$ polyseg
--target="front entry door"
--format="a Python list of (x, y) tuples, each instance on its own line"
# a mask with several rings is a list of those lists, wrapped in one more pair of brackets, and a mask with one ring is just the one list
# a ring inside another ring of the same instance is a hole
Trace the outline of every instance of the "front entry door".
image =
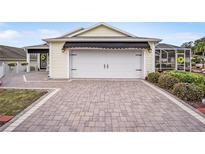
[(40, 69), (46, 69), (47, 67), (47, 54), (46, 53), (42, 53), (41, 55), (40, 53)]
[(183, 53), (176, 53), (176, 59), (177, 57), (176, 62), (177, 66), (177, 70), (185, 70), (185, 54)]

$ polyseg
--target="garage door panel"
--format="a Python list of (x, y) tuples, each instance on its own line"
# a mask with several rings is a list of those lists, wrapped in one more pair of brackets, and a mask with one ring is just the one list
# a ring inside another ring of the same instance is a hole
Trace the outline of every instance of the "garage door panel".
[(142, 69), (142, 56), (135, 56), (141, 54), (141, 52), (137, 51), (106, 51), (98, 50), (100, 51), (77, 51), (73, 52), (75, 56), (72, 56), (71, 64), (72, 71), (72, 78), (138, 78), (142, 77), (142, 71), (138, 71)]

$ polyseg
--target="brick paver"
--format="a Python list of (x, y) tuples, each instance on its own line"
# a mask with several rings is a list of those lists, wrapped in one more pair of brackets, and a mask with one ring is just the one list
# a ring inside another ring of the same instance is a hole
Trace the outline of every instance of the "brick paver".
[(205, 125), (164, 96), (140, 81), (116, 81), (94, 80), (75, 80), (70, 82), (60, 83), (23, 83), (21, 75), (11, 78), (10, 81), (6, 80), (5, 85), (8, 86), (43, 87), (55, 87), (62, 88), (61, 90), (18, 126), (14, 131), (67, 131), (73, 132), (80, 131), (90, 132), (95, 131), (99, 132), (104, 131), (127, 131), (131, 132), (156, 131), (205, 131)]

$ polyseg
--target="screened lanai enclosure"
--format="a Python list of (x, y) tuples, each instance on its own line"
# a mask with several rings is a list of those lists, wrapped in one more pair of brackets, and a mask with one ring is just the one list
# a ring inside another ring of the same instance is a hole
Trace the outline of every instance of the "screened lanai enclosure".
[(176, 70), (189, 71), (191, 71), (191, 49), (189, 48), (178, 47), (178, 46), (167, 44), (161, 43), (157, 45), (156, 44), (155, 51), (155, 67), (156, 71)]

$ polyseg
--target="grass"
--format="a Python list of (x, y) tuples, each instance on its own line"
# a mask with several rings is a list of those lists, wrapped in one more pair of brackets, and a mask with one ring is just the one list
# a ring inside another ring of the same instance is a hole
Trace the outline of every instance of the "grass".
[(30, 105), (42, 96), (48, 92), (44, 91), (30, 90), (5, 89), (0, 89), (0, 115), (9, 115), (14, 116), (16, 115)]

